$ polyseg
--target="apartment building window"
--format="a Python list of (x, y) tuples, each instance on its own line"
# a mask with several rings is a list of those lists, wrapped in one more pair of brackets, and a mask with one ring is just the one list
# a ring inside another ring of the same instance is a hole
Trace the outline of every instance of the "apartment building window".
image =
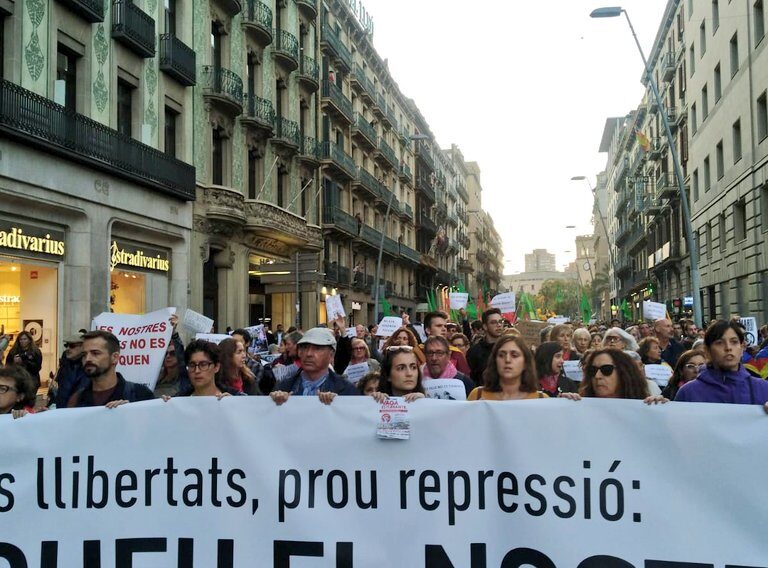
[(726, 216), (724, 212), (718, 216), (717, 222), (718, 222), (719, 243), (719, 247), (722, 255), (726, 250), (727, 239), (726, 224)]
[(177, 18), (176, 0), (164, 0), (165, 24), (165, 32), (174, 36), (176, 36), (176, 16)]
[(211, 39), (210, 37), (211, 44), (212, 62), (214, 69), (221, 69), (223, 62), (223, 42), (224, 30), (222, 25), (218, 22), (213, 21), (211, 27)]
[(692, 174), (692, 180), (693, 200), (698, 202), (699, 196), (699, 178), (698, 169), (695, 169)]
[(713, 31), (712, 29), (713, 36), (719, 27), (719, 0), (712, 0), (712, 25)]
[(735, 32), (730, 41), (730, 57), (731, 77), (735, 76), (739, 69), (739, 59), (738, 36), (738, 32)]
[(702, 243), (702, 246), (706, 247), (707, 258), (711, 259), (712, 255), (712, 233), (711, 224), (708, 222), (704, 228), (704, 234), (701, 239), (706, 241), (706, 244)]
[(277, 182), (277, 206), (282, 208), (287, 205), (286, 193), (287, 185), (286, 181), (287, 173), (281, 167), (278, 171)]
[(722, 179), (724, 175), (724, 159), (723, 140), (721, 139), (716, 146), (716, 174), (718, 180)]
[(753, 6), (754, 33), (755, 37), (755, 46), (759, 45), (765, 34), (765, 26), (763, 4), (763, 0), (756, 0)]
[(721, 99), (722, 94), (721, 69), (719, 61), (714, 70), (714, 86), (715, 104)]
[(761, 142), (768, 134), (768, 109), (766, 97), (766, 90), (757, 98), (757, 130), (758, 138)]
[(224, 185), (224, 151), (225, 139), (223, 130), (219, 127), (215, 127), (212, 131), (212, 183), (215, 185)]
[(164, 116), (165, 153), (170, 156), (176, 157), (177, 131), (177, 120), (180, 114), (175, 110), (167, 106), (166, 105)]
[(741, 132), (740, 119), (734, 123), (732, 127), (733, 151), (733, 156), (734, 164), (738, 162), (742, 157), (742, 136)]
[(708, 155), (703, 161), (704, 191), (706, 192), (710, 190), (711, 183), (710, 159)]
[(761, 226), (762, 232), (768, 231), (768, 182), (761, 187), (760, 194), (761, 221)]
[(248, 177), (248, 199), (256, 199), (260, 188), (258, 185), (259, 176), (261, 165), (261, 157), (255, 149), (251, 148), (248, 152), (248, 161), (247, 165)]
[(132, 114), (133, 98), (135, 87), (126, 81), (118, 78), (117, 87), (117, 131), (127, 136), (132, 136)]
[(690, 119), (692, 136), (696, 134), (698, 128), (697, 123), (697, 114), (696, 103), (692, 103), (690, 111)]
[(693, 76), (695, 72), (695, 49), (694, 44), (691, 44), (691, 45), (689, 49), (689, 61), (690, 73), (690, 77), (694, 77)]
[(701, 94), (702, 116), (702, 122), (706, 120), (708, 116), (708, 111), (709, 107), (708, 100), (708, 88), (706, 84), (702, 88)]
[(700, 40), (700, 58), (706, 53), (707, 44), (706, 43), (706, 30), (705, 19), (701, 23), (699, 32)]
[(55, 95), (56, 101), (68, 110), (75, 112), (76, 108), (77, 82), (77, 64), (78, 54), (59, 43), (57, 49), (57, 71)]
[(735, 203), (733, 207), (734, 237), (735, 242), (740, 242), (746, 239), (746, 203), (742, 200)]

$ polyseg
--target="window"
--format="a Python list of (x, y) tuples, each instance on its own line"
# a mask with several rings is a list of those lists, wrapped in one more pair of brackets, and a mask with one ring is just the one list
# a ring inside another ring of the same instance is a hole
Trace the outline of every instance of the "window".
[(703, 165), (703, 175), (704, 191), (706, 192), (710, 190), (711, 183), (710, 159), (708, 155), (704, 160)]
[(718, 180), (722, 179), (724, 175), (724, 159), (723, 140), (721, 139), (716, 146), (716, 174)]
[(695, 169), (692, 174), (692, 180), (693, 200), (698, 202), (699, 196), (699, 178), (698, 169)]
[(703, 20), (700, 26), (699, 34), (700, 40), (700, 58), (706, 53), (706, 29), (705, 20)]
[(741, 160), (742, 154), (742, 139), (741, 132), (740, 119), (734, 123), (732, 127), (733, 149), (733, 156), (734, 164)]
[(766, 90), (757, 98), (757, 114), (756, 118), (757, 122), (757, 130), (758, 138), (761, 142), (768, 134), (768, 109), (766, 97)]
[(756, 0), (753, 6), (754, 31), (755, 39), (755, 45), (757, 46), (762, 40), (765, 34), (765, 27), (763, 5), (763, 0)]
[(742, 200), (735, 203), (733, 207), (734, 237), (735, 242), (740, 242), (746, 239), (746, 203)]
[(117, 130), (121, 133), (127, 136), (132, 136), (132, 115), (133, 95), (135, 90), (134, 86), (124, 80), (118, 79), (117, 88)]
[(165, 153), (170, 156), (176, 157), (177, 131), (177, 120), (179, 116), (179, 113), (166, 105), (165, 109), (164, 120), (165, 129), (164, 132), (165, 137), (164, 142)]
[(212, 183), (215, 185), (224, 185), (224, 135), (223, 130), (219, 127), (212, 128)]
[(261, 157), (255, 149), (251, 148), (248, 152), (248, 199), (256, 199), (258, 195), (260, 188), (258, 183), (262, 166)]
[(165, 10), (165, 32), (174, 36), (176, 35), (176, 21), (177, 15), (176, 4), (176, 0), (164, 0)]
[(689, 61), (690, 73), (690, 77), (694, 77), (693, 76), (695, 72), (695, 51), (694, 44), (691, 44), (691, 45), (689, 49)]
[(719, 0), (712, 0), (712, 30), (713, 36), (717, 30), (719, 26)]
[(724, 254), (726, 250), (727, 239), (726, 226), (726, 216), (724, 212), (718, 216), (718, 221), (719, 245), (721, 253)]
[(764, 184), (761, 188), (760, 193), (761, 220), (761, 227), (763, 232), (768, 231), (768, 184)]
[(710, 258), (712, 257), (712, 248), (713, 250), (712, 241), (712, 225), (708, 222), (705, 227), (705, 234), (703, 238), (706, 242), (707, 252), (707, 257)]
[(708, 116), (708, 110), (709, 106), (708, 101), (708, 88), (706, 84), (702, 88), (701, 94), (702, 118), (702, 122), (706, 120)]
[(78, 55), (74, 52), (61, 44), (58, 44), (57, 51), (57, 73), (55, 87), (55, 101), (71, 111), (76, 111), (77, 63)]
[(690, 111), (690, 119), (692, 135), (696, 134), (698, 126), (697, 125), (697, 114), (696, 103), (692, 103)]
[(735, 76), (739, 69), (739, 60), (738, 37), (738, 32), (735, 32), (730, 41), (730, 55), (731, 77)]
[(714, 86), (715, 104), (721, 99), (722, 93), (721, 75), (721, 71), (720, 62), (715, 66), (714, 73)]

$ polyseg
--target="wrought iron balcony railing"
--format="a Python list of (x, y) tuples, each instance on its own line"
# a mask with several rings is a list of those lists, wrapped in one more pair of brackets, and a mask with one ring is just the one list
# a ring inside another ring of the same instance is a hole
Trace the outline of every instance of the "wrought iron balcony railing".
[(66, 5), (90, 23), (104, 22), (104, 4), (103, 0), (58, 0), (62, 3)]
[(341, 148), (336, 143), (329, 141), (325, 141), (320, 144), (320, 154), (322, 159), (326, 159), (331, 161), (343, 172), (351, 179), (355, 177), (356, 173), (356, 168), (354, 160)]
[(113, 0), (112, 9), (112, 37), (119, 41), (140, 56), (145, 58), (154, 57), (156, 48), (155, 21), (130, 0)]
[(338, 207), (332, 206), (326, 206), (323, 210), (323, 223), (327, 225), (331, 225), (336, 227), (346, 233), (352, 236), (358, 235), (358, 223), (356, 219)]
[(171, 34), (162, 34), (160, 37), (160, 56), (159, 65), (160, 69), (172, 77), (184, 86), (192, 86), (196, 84), (196, 54), (192, 49), (179, 39)]
[(220, 67), (206, 65), (201, 67), (200, 80), (200, 85), (203, 89), (204, 94), (214, 95), (222, 98), (228, 101), (234, 108), (237, 114), (242, 113), (243, 93), (243, 85), (242, 80), (239, 75), (228, 69)]
[(275, 123), (275, 130), (274, 139), (280, 141), (296, 148), (297, 150), (300, 146), (301, 140), (300, 128), (298, 123), (281, 116), (276, 116)]
[(251, 30), (263, 44), (265, 46), (270, 44), (273, 38), (272, 31), (273, 17), (273, 13), (270, 7), (260, 0), (248, 0), (243, 16), (243, 24), (247, 30)]
[(334, 83), (328, 80), (324, 80), (322, 84), (322, 97), (330, 100), (331, 102), (342, 116), (351, 124), (354, 119), (354, 115), (353, 106), (350, 100), (345, 96), (340, 88)]
[(299, 46), (297, 38), (292, 34), (284, 29), (273, 29), (274, 36), (273, 51), (276, 55), (280, 57), (291, 70), (298, 68), (299, 60)]
[(298, 78), (310, 86), (313, 91), (318, 89), (319, 85), (319, 67), (316, 61), (309, 56), (302, 55)]
[(244, 94), (244, 100), (245, 104), (243, 120), (252, 120), (270, 129), (274, 128), (275, 124), (275, 112), (271, 101), (265, 99), (253, 94)]
[(370, 145), (375, 147), (377, 145), (378, 137), (376, 130), (362, 115), (355, 113), (353, 126), (363, 135)]
[(325, 43), (333, 54), (335, 55), (338, 62), (345, 71), (351, 70), (353, 66), (353, 59), (350, 51), (341, 41), (337, 35), (328, 24), (323, 24), (321, 30), (322, 30), (321, 41)]

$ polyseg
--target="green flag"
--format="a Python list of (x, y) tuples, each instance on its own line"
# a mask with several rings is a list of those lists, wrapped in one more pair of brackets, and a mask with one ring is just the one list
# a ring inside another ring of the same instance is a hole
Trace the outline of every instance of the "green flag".
[(381, 311), (384, 317), (389, 316), (391, 312), (391, 306), (388, 301), (384, 296), (380, 300)]
[(518, 301), (518, 317), (522, 319), (527, 316), (530, 319), (535, 319), (536, 315), (531, 296), (524, 292), (521, 292)]
[(632, 313), (630, 308), (627, 302), (626, 298), (621, 301), (620, 309), (623, 315), (625, 320), (631, 320), (632, 318)]
[(434, 293), (431, 289), (427, 291), (427, 299), (428, 307), (430, 312), (435, 311), (436, 311), (436, 303), (434, 295)]
[(587, 295), (583, 290), (581, 299), (580, 308), (583, 323), (587, 324), (591, 318), (591, 314), (592, 312), (590, 302)]

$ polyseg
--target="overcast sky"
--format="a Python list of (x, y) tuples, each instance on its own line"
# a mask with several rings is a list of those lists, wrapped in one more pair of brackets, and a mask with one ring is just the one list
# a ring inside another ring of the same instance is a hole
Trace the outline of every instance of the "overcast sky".
[[(642, 63), (625, 19), (589, 19), (590, 10), (607, 4), (582, 0), (520, 1), (516, 0), (362, 0), (375, 23), (374, 44), (381, 57), (388, 60), (390, 71), (405, 95), (416, 101), (442, 148), (458, 143), (467, 161), (478, 161), (482, 173), (483, 207), (491, 213), (504, 244), (505, 274), (524, 270), (524, 254), (538, 247), (556, 253), (559, 269), (575, 258), (574, 235), (591, 233), (591, 196), (586, 183), (569, 181), (572, 176), (587, 175), (594, 185), (595, 175), (604, 169), (606, 156), (597, 152), (606, 117), (627, 115), (642, 99)], [(649, 55), (667, 0), (624, 0), (622, 6), (628, 11), (644, 50)], [(576, 230), (564, 228), (576, 224)]]

